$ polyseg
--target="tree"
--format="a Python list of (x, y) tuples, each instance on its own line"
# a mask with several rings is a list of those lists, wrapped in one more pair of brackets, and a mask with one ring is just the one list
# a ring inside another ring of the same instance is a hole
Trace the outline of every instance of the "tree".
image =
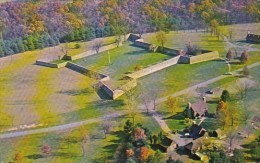
[(165, 163), (165, 159), (163, 153), (159, 150), (157, 149), (154, 154), (154, 156), (153, 156), (151, 161), (154, 163)]
[(133, 127), (134, 127), (132, 122), (129, 121), (131, 120), (127, 120), (124, 127), (124, 132), (127, 134), (131, 134), (132, 130), (133, 132)]
[(154, 144), (157, 144), (158, 137), (155, 135), (153, 135)]
[(242, 151), (238, 149), (235, 149), (233, 152), (234, 155), (233, 156), (231, 159), (232, 163), (244, 163), (245, 161), (245, 159)]
[(230, 40), (232, 40), (233, 36), (233, 30), (231, 29), (228, 30)]
[(234, 56), (234, 54), (232, 50), (230, 48), (228, 52), (226, 55), (227, 60), (231, 60)]
[[(18, 48), (20, 52), (24, 52), (25, 50), (25, 48), (21, 40), (20, 39), (17, 43)], [(0, 51), (0, 53), (1, 53), (1, 52)]]
[(227, 109), (227, 105), (226, 102), (225, 102), (221, 100), (218, 102), (217, 108), (217, 112), (220, 111), (224, 111), (224, 113)]
[(88, 134), (84, 134), (84, 135), (80, 142), (82, 150), (82, 153), (83, 157), (86, 157), (87, 151), (87, 149), (89, 145), (90, 138)]
[(209, 163), (230, 163), (230, 162), (224, 151), (219, 151), (221, 152), (214, 152), (210, 154), (210, 159)]
[(156, 33), (156, 38), (157, 42), (161, 45), (163, 51), (164, 45), (167, 39), (166, 34), (164, 31), (160, 31)]
[(139, 127), (138, 127), (134, 129), (133, 134), (134, 140), (137, 141), (143, 139), (143, 140), (146, 139), (147, 136), (145, 134), (145, 130)]
[(52, 150), (51, 146), (47, 145), (49, 144), (44, 144), (41, 149), (42, 152), (45, 157), (49, 156), (52, 152)]
[(0, 57), (3, 57), (5, 55), (4, 52), (3, 46), (0, 42)]
[(138, 96), (136, 92), (136, 88), (126, 88), (126, 90), (124, 90), (125, 94), (127, 98), (126, 99), (126, 105), (129, 112), (129, 115), (132, 117), (133, 121), (133, 126), (135, 126), (135, 119), (136, 113), (135, 109), (136, 105), (136, 100)]
[(169, 96), (167, 99), (166, 104), (167, 108), (173, 112), (171, 113), (175, 113), (176, 112), (176, 108), (178, 104), (177, 98), (176, 98)]
[(243, 51), (243, 53), (241, 55), (240, 59), (241, 63), (245, 64), (248, 60), (249, 59), (249, 55), (247, 51)]
[(228, 149), (230, 153), (233, 151), (235, 144), (236, 146), (237, 140), (236, 130), (232, 130), (234, 131), (230, 131), (227, 135), (227, 143)]
[(127, 148), (126, 153), (127, 158), (129, 158), (133, 156), (134, 156), (135, 153), (134, 153), (133, 149), (128, 149)]
[(151, 150), (146, 147), (141, 147), (140, 150), (140, 154), (139, 158), (142, 162), (146, 162), (146, 161), (149, 157), (151, 154)]
[(102, 128), (105, 135), (105, 139), (106, 139), (106, 135), (111, 131), (112, 127), (113, 126), (111, 122), (105, 122), (102, 124)]
[(92, 51), (93, 50), (98, 54), (101, 47), (103, 43), (103, 41), (101, 40), (96, 40), (93, 45), (92, 47)]
[(117, 47), (119, 47), (123, 40), (122, 39), (121, 35), (117, 35), (116, 38), (116, 43)]
[(0, 38), (3, 42), (3, 33), (5, 29), (5, 27), (4, 23), (0, 20)]
[(250, 85), (248, 81), (244, 80), (245, 81), (238, 81), (237, 85), (237, 89), (241, 99), (243, 99), (247, 96), (248, 90)]
[(35, 50), (35, 46), (33, 42), (33, 39), (31, 37), (27, 39), (27, 41), (28, 45), (27, 43), (28, 48), (30, 51)]
[(217, 28), (219, 25), (218, 21), (216, 19), (213, 19), (213, 21), (212, 19), (210, 23), (213, 31), (213, 33), (215, 36), (217, 32)]
[(225, 102), (229, 101), (230, 97), (229, 91), (227, 90), (223, 90), (221, 97), (221, 100)]
[(40, 37), (36, 40), (36, 45), (34, 46), (38, 49), (43, 49), (44, 47), (44, 43), (42, 38)]
[(250, 72), (247, 66), (244, 66), (243, 71), (242, 69), (242, 74), (246, 77), (248, 77), (250, 74)]
[(14, 163), (22, 163), (23, 159), (23, 155), (19, 152), (15, 153), (14, 159)]
[(170, 155), (169, 157), (166, 161), (166, 163), (184, 163), (180, 160), (173, 160), (173, 159)]

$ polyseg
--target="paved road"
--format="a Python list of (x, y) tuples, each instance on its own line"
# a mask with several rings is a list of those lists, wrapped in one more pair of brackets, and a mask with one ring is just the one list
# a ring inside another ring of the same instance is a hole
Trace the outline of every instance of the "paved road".
[[(45, 133), (51, 132), (60, 131), (81, 126), (84, 125), (102, 121), (115, 118), (127, 114), (127, 111), (120, 111), (110, 114), (108, 114), (102, 117), (94, 118), (78, 122), (77, 122), (50, 127), (38, 129), (27, 130), (23, 131), (19, 131), (8, 133), (6, 133), (0, 134), (0, 139), (4, 139), (18, 137), (36, 134)], [(225, 78), (229, 76), (230, 75), (223, 75), (219, 76), (204, 82), (198, 84), (183, 90), (175, 93), (169, 96), (175, 97), (183, 95), (188, 93), (198, 88), (204, 87), (210, 84)], [(163, 102), (167, 100), (168, 96), (159, 99), (155, 102), (158, 104)], [(256, 67), (260, 65), (260, 62), (258, 62), (248, 66), (248, 68), (251, 68)], [(141, 112), (146, 112), (144, 105), (140, 105), (138, 111)], [(232, 72), (234, 74), (242, 70), (242, 68)], [(168, 126), (163, 125), (165, 129), (165, 131), (168, 131)]]

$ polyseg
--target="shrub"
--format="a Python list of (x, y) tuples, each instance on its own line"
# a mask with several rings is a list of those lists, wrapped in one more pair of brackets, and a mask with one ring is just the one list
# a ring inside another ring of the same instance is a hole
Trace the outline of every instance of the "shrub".
[(75, 49), (77, 49), (81, 48), (81, 45), (79, 44), (75, 44)]
[(230, 95), (228, 91), (226, 90), (225, 89), (222, 93), (221, 98), (222, 101), (226, 102), (230, 99)]
[(136, 65), (134, 68), (135, 71), (138, 71), (142, 69), (143, 68), (139, 65)]

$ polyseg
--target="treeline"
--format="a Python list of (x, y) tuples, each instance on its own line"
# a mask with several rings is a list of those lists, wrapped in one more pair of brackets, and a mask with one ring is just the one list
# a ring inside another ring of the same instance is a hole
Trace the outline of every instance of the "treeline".
[(6, 56), (10, 55), (27, 51), (30, 51), (38, 49), (42, 49), (46, 47), (50, 47), (55, 46), (60, 44), (59, 38), (56, 35), (50, 36), (48, 34), (45, 34), (41, 35), (33, 35), (27, 36), (22, 39), (16, 39), (4, 40), (0, 41), (0, 57)]
[(260, 3), (253, 0), (236, 0), (232, 1), (214, 0), (200, 0), (192, 1), (184, 0), (180, 1), (164, 0), (142, 0), (138, 1), (134, 0), (74, 0), (67, 3), (61, 0), (25, 1), (16, 1), (0, 3), (0, 39), (1, 43), (0, 55), (4, 56), (28, 50), (38, 49), (56, 44), (60, 42), (67, 42), (85, 40), (90, 40), (94, 38), (104, 37), (114, 35), (125, 35), (126, 33), (133, 32), (141, 35), (144, 33), (162, 30), (165, 31), (173, 30), (192, 29), (207, 28), (216, 29), (217, 26), (238, 23), (258, 22), (260, 18), (259, 13)]

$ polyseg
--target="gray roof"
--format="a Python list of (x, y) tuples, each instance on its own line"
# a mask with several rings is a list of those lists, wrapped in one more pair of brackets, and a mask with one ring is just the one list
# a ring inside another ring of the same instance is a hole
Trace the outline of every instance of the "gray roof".
[(205, 101), (201, 100), (195, 103), (191, 104), (191, 108), (192, 108), (194, 112), (199, 113), (197, 114), (202, 115), (206, 112), (204, 111), (207, 110), (207, 105)]

